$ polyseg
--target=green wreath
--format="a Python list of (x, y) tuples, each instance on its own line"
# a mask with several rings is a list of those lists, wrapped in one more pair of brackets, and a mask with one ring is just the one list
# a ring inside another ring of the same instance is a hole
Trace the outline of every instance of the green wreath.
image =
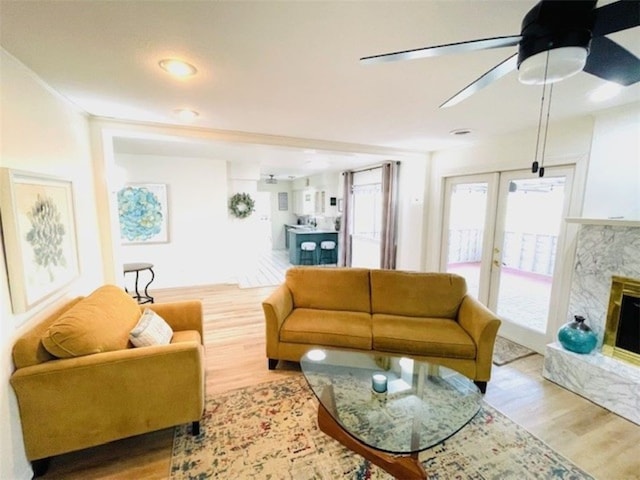
[(255, 202), (248, 193), (237, 193), (231, 197), (229, 205), (229, 209), (234, 216), (238, 218), (245, 218), (251, 215), (254, 210)]

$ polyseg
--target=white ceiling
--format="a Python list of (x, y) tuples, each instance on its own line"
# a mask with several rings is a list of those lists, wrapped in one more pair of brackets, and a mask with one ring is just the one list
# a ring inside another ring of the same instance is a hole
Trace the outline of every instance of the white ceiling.
[[(0, 0), (0, 43), (3, 48), (39, 75), (48, 85), (93, 116), (158, 124), (185, 125), (173, 113), (176, 108), (190, 108), (201, 112), (194, 127), (302, 139), (293, 143), (297, 148), (199, 142), (195, 145), (167, 140), (160, 143), (126, 138), (116, 144), (116, 151), (140, 153), (189, 155), (260, 159), (263, 173), (276, 173), (280, 178), (313, 173), (315, 159), (337, 169), (373, 163), (377, 156), (339, 152), (335, 150), (374, 152), (371, 146), (414, 151), (432, 151), (537, 125), (542, 87), (522, 86), (513, 72), (455, 107), (438, 110), (439, 104), (514, 52), (516, 47), (394, 63), (363, 65), (357, 60), (362, 56), (479, 38), (518, 34), (522, 17), (535, 3), (529, 0), (363, 1), (255, 1), (53, 1), (49, 0), (15, 1)], [(603, 81), (583, 72), (554, 86), (551, 117), (554, 121), (640, 100), (640, 84), (625, 88), (623, 94), (603, 104), (592, 104), (586, 96)], [(169, 57), (180, 57), (198, 67), (198, 76), (177, 81), (158, 68), (158, 60)], [(609, 36), (640, 57), (640, 28), (636, 28)], [(450, 130), (469, 127), (474, 134), (463, 138), (451, 137)], [(322, 145), (334, 151), (309, 153), (307, 146)], [(356, 144), (344, 150), (339, 143)]]

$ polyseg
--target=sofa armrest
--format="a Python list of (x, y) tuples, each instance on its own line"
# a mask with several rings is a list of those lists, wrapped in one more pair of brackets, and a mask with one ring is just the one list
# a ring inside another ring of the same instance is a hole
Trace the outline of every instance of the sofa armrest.
[(270, 358), (277, 358), (277, 346), (279, 342), (279, 331), (284, 321), (293, 310), (293, 298), (289, 289), (285, 284), (281, 284), (262, 304), (263, 310), (265, 317), (267, 356)]
[(495, 314), (476, 299), (470, 295), (466, 295), (461, 303), (458, 314), (458, 322), (472, 338), (476, 345), (477, 350), (476, 361), (476, 366), (477, 370), (476, 375), (476, 380), (489, 380), (491, 372), (492, 358), (496, 335), (501, 322)]
[(79, 449), (150, 431), (199, 420), (204, 406), (204, 347), (196, 342), (182, 342), (174, 344), (121, 350), (52, 361), (16, 370), (10, 379), (17, 396), (27, 456), (31, 460)]
[(174, 331), (195, 330), (200, 333), (201, 338), (203, 338), (203, 313), (202, 302), (199, 300), (189, 300), (185, 301), (181, 301), (141, 305), (141, 311), (148, 308), (154, 311), (164, 319), (171, 327)]

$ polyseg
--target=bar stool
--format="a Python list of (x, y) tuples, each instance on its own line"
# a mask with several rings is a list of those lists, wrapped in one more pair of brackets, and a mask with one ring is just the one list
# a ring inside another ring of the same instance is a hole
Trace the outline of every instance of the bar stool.
[(300, 252), (300, 264), (307, 264), (312, 265), (316, 264), (316, 247), (318, 245), (314, 242), (302, 242), (300, 246), (301, 251)]
[(322, 241), (320, 245), (320, 253), (319, 264), (336, 264), (337, 262), (335, 256), (336, 242), (332, 241)]

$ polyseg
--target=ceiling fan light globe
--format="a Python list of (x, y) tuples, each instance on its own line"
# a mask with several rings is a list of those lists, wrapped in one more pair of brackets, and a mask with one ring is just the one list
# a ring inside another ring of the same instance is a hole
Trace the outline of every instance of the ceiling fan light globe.
[(553, 83), (565, 79), (582, 71), (586, 63), (588, 53), (587, 48), (572, 46), (570, 47), (562, 47), (540, 52), (527, 58), (519, 65), (519, 80), (521, 83), (538, 85), (546, 83)]

